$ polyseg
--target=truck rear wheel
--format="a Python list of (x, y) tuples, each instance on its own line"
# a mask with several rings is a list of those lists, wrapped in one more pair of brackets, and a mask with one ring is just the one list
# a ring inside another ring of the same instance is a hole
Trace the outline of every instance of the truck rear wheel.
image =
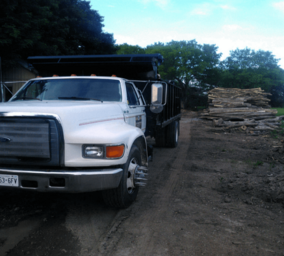
[(138, 165), (141, 165), (141, 156), (138, 147), (135, 145), (133, 145), (130, 152), (127, 162), (123, 166), (123, 174), (119, 185), (117, 188), (113, 189), (102, 191), (102, 195), (105, 203), (111, 207), (120, 208), (126, 208), (131, 205), (131, 203), (135, 201), (140, 187), (134, 185), (134, 169), (132, 169)]
[(168, 147), (173, 148), (177, 147), (178, 143), (179, 131), (179, 122), (177, 121), (173, 121), (175, 122), (170, 123), (167, 128), (168, 129), (167, 132), (168, 136), (167, 139), (167, 143)]

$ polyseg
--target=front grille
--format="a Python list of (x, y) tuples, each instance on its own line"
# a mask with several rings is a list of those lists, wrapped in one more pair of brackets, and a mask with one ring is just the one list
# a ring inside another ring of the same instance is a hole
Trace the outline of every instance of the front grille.
[(25, 166), (64, 166), (64, 139), (61, 125), (55, 118), (29, 117), (0, 117), (0, 165), (18, 166), (20, 165)]
[(0, 137), (7, 138), (7, 142), (0, 142), (0, 156), (9, 157), (21, 157), (44, 158), (50, 158), (49, 128), (49, 122), (37, 123), (32, 123), (23, 121), (21, 122), (13, 122), (5, 121), (0, 123)]

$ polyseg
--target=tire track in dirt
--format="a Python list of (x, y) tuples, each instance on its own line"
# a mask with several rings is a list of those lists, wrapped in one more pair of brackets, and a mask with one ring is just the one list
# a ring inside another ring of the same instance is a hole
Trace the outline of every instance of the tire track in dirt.
[[(180, 134), (179, 141), (179, 146), (175, 149), (168, 149), (173, 152), (169, 152), (170, 156), (172, 154), (175, 156), (174, 159), (168, 157), (167, 162), (171, 164), (168, 169), (164, 169), (163, 172), (168, 172), (169, 175), (164, 187), (162, 187), (157, 191), (157, 195), (160, 196), (160, 211), (155, 211), (154, 214), (150, 215), (148, 221), (146, 218), (146, 222), (151, 222), (151, 221), (155, 222), (159, 221), (161, 216), (168, 213), (169, 206), (171, 205), (173, 200), (172, 196), (179, 193), (181, 189), (179, 182), (182, 168), (186, 159), (187, 151), (190, 144), (190, 140), (191, 136), (190, 130), (184, 129), (182, 121), (181, 123), (182, 129), (182, 133)], [(139, 249), (141, 256), (144, 252), (146, 255), (152, 255), (155, 247), (155, 242), (150, 235), (146, 241), (147, 247)], [(165, 253), (169, 253), (172, 249), (170, 245), (166, 249)], [(161, 232), (156, 232), (157, 236)], [(159, 166), (154, 166), (157, 168)], [(187, 125), (188, 128), (188, 122)]]
[(69, 207), (65, 225), (80, 241), (81, 249), (80, 255), (97, 255), (99, 250), (99, 244), (100, 238), (112, 225), (113, 220), (117, 218), (118, 213), (119, 215), (119, 210), (115, 209), (109, 208), (105, 205), (100, 197), (100, 193), (88, 193), (85, 198), (81, 197), (77, 199), (73, 200), (68, 206)]

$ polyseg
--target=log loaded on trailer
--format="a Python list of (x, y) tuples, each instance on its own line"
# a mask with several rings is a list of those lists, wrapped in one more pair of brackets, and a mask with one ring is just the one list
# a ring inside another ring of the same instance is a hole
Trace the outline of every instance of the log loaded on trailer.
[(26, 189), (45, 192), (87, 192), (101, 190), (106, 204), (116, 207), (123, 208), (128, 206), (135, 200), (140, 186), (144, 186), (148, 169), (148, 160), (153, 154), (152, 148), (147, 144), (146, 136), (155, 137), (157, 145), (162, 146), (176, 147), (178, 142), (180, 113), (180, 90), (176, 86), (160, 79), (157, 68), (163, 61), (163, 57), (159, 54), (145, 55), (65, 56), (29, 57), (28, 60), (38, 72), (41, 77), (29, 80), (8, 102), (0, 104), (0, 189)]

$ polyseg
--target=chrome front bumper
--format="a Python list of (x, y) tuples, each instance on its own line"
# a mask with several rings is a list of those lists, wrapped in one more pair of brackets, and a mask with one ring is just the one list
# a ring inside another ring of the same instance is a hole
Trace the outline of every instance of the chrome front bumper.
[(109, 189), (118, 187), (122, 176), (122, 168), (104, 169), (99, 169), (91, 170), (89, 169), (80, 171), (50, 170), (36, 170), (27, 169), (23, 170), (6, 168), (0, 168), (0, 174), (13, 175), (18, 175), (19, 182), (19, 186), (15, 187), (0, 186), (0, 189), (4, 188), (19, 189), (23, 189), (36, 190), (42, 192), (64, 192), (75, 193), (96, 191)]

